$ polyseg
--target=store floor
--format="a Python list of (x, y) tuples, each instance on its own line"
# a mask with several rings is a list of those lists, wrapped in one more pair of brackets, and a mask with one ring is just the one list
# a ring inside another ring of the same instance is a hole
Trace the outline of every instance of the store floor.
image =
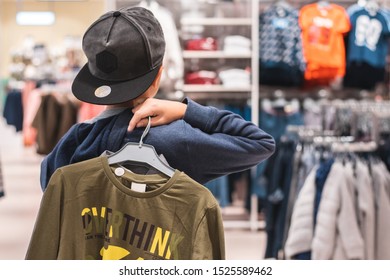
[[(23, 146), (23, 141), (21, 133), (16, 133), (14, 128), (5, 124), (4, 120), (0, 119), (0, 161), (4, 186), (5, 196), (0, 198), (0, 260), (20, 260), (24, 258), (35, 221), (36, 216), (39, 209), (39, 205), (42, 194), (39, 184), (39, 168), (42, 157), (36, 154), (35, 150), (31, 147), (27, 148)], [(252, 231), (248, 229), (237, 229), (229, 228), (225, 230), (226, 248), (226, 253), (227, 259), (234, 260), (255, 260), (263, 258), (265, 246), (265, 234), (261, 231)], [(235, 211), (234, 207), (226, 210)]]

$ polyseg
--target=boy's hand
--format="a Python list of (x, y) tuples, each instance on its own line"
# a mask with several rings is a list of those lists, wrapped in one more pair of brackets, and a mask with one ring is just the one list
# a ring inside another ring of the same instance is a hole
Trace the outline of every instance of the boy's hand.
[(138, 105), (131, 110), (134, 114), (131, 120), (128, 127), (128, 131), (132, 131), (135, 127), (146, 127), (148, 120), (148, 116), (151, 116), (151, 126), (156, 126), (170, 123), (176, 120), (183, 118), (187, 107), (187, 105), (183, 103), (176, 101), (163, 100), (159, 99), (151, 98), (147, 98), (143, 103)]

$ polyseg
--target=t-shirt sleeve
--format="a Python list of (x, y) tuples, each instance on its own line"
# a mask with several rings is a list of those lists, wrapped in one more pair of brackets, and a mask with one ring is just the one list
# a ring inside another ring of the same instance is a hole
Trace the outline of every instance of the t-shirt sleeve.
[(310, 24), (311, 23), (311, 19), (309, 10), (309, 6), (305, 6), (301, 8), (298, 17), (298, 21), (299, 25), (302, 30), (306, 30)]
[(215, 204), (215, 206), (206, 210), (204, 215), (198, 227), (194, 241), (193, 247), (192, 260), (225, 260), (225, 249), (224, 230), (223, 226), (222, 217), (219, 206)]
[(381, 10), (380, 14), (383, 16), (383, 28), (382, 32), (385, 36), (389, 36), (390, 34), (390, 10)]
[(349, 17), (347, 12), (344, 8), (340, 7), (339, 10), (339, 14), (336, 18), (335, 27), (337, 31), (338, 32), (342, 34), (347, 33), (351, 28), (350, 17)]
[(30, 260), (57, 260), (60, 238), (62, 214), (61, 208), (63, 204), (62, 201), (62, 195), (63, 185), (62, 174), (60, 170), (57, 170), (51, 178), (47, 188), (43, 195), (35, 224), (29, 244), (25, 259)]

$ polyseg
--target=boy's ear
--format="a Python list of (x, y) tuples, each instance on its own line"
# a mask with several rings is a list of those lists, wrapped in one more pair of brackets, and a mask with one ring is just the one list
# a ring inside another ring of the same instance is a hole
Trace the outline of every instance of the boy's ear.
[(160, 80), (162, 75), (163, 70), (163, 66), (160, 66), (160, 68), (157, 75), (156, 76), (154, 80), (152, 85), (155, 87), (158, 87), (159, 85)]

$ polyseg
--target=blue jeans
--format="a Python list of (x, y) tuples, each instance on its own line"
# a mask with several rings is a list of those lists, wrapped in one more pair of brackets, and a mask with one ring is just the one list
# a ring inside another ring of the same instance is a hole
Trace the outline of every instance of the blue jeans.
[(286, 218), (292, 175), (294, 160), (294, 156), (296, 149), (296, 141), (290, 141), (284, 142), (284, 141), (279, 144), (276, 157), (273, 165), (271, 177), (269, 181), (267, 197), (265, 204), (266, 224), (267, 240), (267, 244), (265, 256), (267, 258), (277, 258), (279, 250), (283, 249), (284, 233), (286, 222)]
[(210, 190), (214, 196), (218, 201), (220, 206), (223, 207), (227, 206), (229, 204), (228, 183), (228, 176), (223, 176), (208, 182), (203, 185)]
[(251, 193), (257, 195), (261, 200), (266, 198), (267, 189), (270, 179), (273, 167), (274, 162), (281, 137), (286, 133), (286, 129), (288, 125), (303, 125), (304, 123), (302, 114), (298, 112), (290, 115), (273, 115), (269, 113), (261, 111), (260, 115), (259, 126), (266, 132), (273, 136), (276, 142), (276, 152), (268, 159), (257, 166), (256, 177), (254, 181), (251, 185)]

